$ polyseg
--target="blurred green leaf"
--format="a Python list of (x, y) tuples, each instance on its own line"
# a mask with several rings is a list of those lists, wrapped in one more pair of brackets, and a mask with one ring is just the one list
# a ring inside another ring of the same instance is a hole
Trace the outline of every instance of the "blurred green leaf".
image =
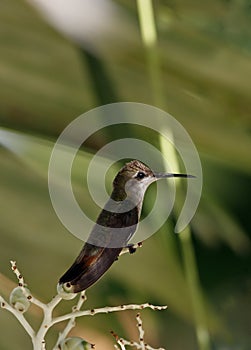
[[(61, 225), (52, 208), (47, 187), (47, 170), (50, 154), (56, 137), (70, 121), (89, 109), (118, 98), (122, 101), (133, 101), (152, 104), (151, 88), (146, 72), (145, 52), (140, 44), (135, 3), (122, 0), (116, 2), (127, 16), (128, 24), (122, 23), (129, 41), (116, 42), (117, 18), (112, 40), (104, 41), (97, 51), (90, 53), (85, 45), (78, 46), (58, 33), (24, 0), (1, 0), (0, 23), (0, 101), (0, 123), (6, 128), (1, 130), (0, 166), (1, 214), (1, 272), (13, 280), (8, 261), (15, 258), (33, 291), (47, 300), (53, 295), (58, 278), (74, 259), (82, 244)], [(157, 27), (160, 40), (159, 51), (164, 98), (172, 115), (180, 121), (190, 134), (199, 151), (203, 161), (204, 181), (203, 198), (198, 212), (193, 221), (195, 252), (198, 258), (198, 266), (209, 310), (208, 317), (215, 348), (248, 348), (249, 335), (247, 327), (250, 310), (250, 209), (250, 170), (251, 127), (250, 108), (251, 50), (250, 7), (247, 1), (205, 1), (154, 1)], [(181, 262), (179, 244), (171, 231), (169, 222), (158, 235), (145, 243), (142, 249), (133, 256), (122, 257), (102, 280), (90, 290), (88, 303), (93, 306), (103, 305), (104, 299), (109, 303), (147, 299), (153, 299), (170, 305), (165, 315), (155, 316), (155, 335), (159, 345), (174, 349), (183, 348), (194, 350), (194, 334), (190, 326), (192, 318)], [(148, 131), (125, 128), (121, 130), (113, 129), (98, 133), (79, 153), (73, 168), (73, 189), (82, 208), (87, 207), (93, 219), (99, 210), (89, 196), (85, 183), (85, 170), (94, 152), (106, 142), (127, 134), (150, 139), (157, 145), (157, 137)], [(3, 335), (15, 328), (15, 337), (7, 340), (2, 336), (0, 342), (2, 349), (28, 348), (29, 344), (22, 331), (6, 313), (0, 311), (0, 322)], [(102, 333), (107, 332), (107, 322), (100, 318), (88, 321)], [(110, 316), (111, 328), (118, 325), (117, 316)], [(111, 184), (112, 174), (108, 173), (107, 182)], [(98, 72), (108, 79), (100, 81)], [(9, 287), (1, 282), (6, 294)], [(97, 175), (96, 184), (101, 186)], [(227, 328), (228, 338), (223, 332)]]

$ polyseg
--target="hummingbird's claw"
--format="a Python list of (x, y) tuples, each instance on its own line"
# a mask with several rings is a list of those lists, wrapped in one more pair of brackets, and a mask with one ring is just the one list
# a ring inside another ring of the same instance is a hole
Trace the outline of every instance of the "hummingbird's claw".
[(127, 247), (128, 250), (130, 254), (132, 254), (136, 252), (137, 248), (137, 246), (136, 248), (134, 244), (129, 244)]
[(123, 249), (120, 254), (119, 256), (125, 254), (125, 253), (129, 253), (131, 254), (135, 253), (138, 248), (142, 247), (143, 243), (144, 242), (140, 242), (136, 244), (129, 244), (124, 248)]
[(135, 253), (138, 248), (142, 247), (143, 243), (144, 242), (140, 242), (136, 244), (129, 244), (127, 247), (130, 254), (131, 254)]

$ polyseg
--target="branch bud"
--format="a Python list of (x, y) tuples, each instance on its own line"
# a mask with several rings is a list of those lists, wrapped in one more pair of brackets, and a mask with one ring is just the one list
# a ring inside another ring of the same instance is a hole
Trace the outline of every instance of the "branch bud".
[(57, 291), (59, 295), (61, 298), (66, 300), (70, 300), (76, 297), (77, 293), (71, 293), (72, 289), (71, 285), (69, 288), (67, 285), (67, 283), (61, 284), (58, 283), (57, 286)]
[[(24, 293), (23, 289), (21, 287), (17, 287), (13, 289), (10, 295), (10, 296), (9, 300), (11, 305), (18, 311), (22, 313), (26, 312), (28, 309), (30, 305), (30, 302), (27, 297)], [(26, 288), (25, 288), (28, 294), (29, 293), (31, 292)]]
[(94, 349), (95, 347), (94, 345), (87, 342), (81, 338), (77, 337), (69, 337), (71, 338), (67, 338), (61, 341), (59, 345), (59, 349), (64, 350), (85, 350)]

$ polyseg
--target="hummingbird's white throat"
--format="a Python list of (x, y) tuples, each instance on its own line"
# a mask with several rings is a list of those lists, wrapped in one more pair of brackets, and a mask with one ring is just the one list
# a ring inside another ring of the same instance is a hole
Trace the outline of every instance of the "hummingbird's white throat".
[(140, 180), (139, 180), (135, 178), (132, 178), (127, 181), (125, 185), (125, 191), (127, 195), (127, 199), (128, 199), (133, 202), (135, 206), (143, 205), (142, 204), (142, 200), (143, 202), (144, 195), (149, 185), (157, 180), (154, 176), (147, 176)]

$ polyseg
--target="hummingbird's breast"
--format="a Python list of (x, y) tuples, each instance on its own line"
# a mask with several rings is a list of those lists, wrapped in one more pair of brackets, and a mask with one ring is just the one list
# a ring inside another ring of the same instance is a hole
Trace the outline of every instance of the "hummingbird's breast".
[(109, 200), (105, 207), (101, 212), (94, 226), (88, 239), (88, 243), (101, 247), (120, 248), (127, 246), (132, 236), (136, 230), (140, 215), (138, 207), (134, 205), (131, 201), (127, 200), (121, 202), (117, 202), (113, 200)]

